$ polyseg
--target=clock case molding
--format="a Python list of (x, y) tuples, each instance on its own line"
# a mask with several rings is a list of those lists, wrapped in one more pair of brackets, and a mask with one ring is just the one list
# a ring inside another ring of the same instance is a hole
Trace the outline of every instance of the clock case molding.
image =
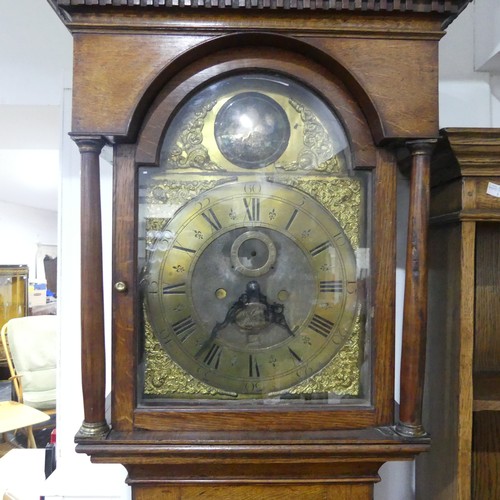
[[(202, 484), (272, 485), (301, 484), (313, 488), (334, 487), (337, 498), (369, 498), (380, 466), (387, 460), (411, 459), (430, 445), (421, 421), (425, 350), (427, 280), (426, 253), (430, 158), (438, 132), (438, 43), (444, 28), (469, 2), (462, 0), (338, 0), (324, 3), (284, 1), (211, 2), (113, 1), (58, 0), (50, 2), (74, 37), (74, 74), (72, 135), (82, 155), (82, 366), (85, 419), (76, 438), (78, 451), (90, 454), (94, 462), (125, 464), (136, 498), (152, 498), (158, 484), (195, 490)], [(198, 87), (221, 76), (256, 68), (262, 71), (278, 71), (307, 83), (332, 106), (349, 135), (355, 168), (373, 171), (372, 249), (371, 256), (373, 302), (371, 406), (328, 409), (311, 406), (298, 411), (284, 408), (258, 409), (168, 408), (141, 408), (137, 403), (137, 375), (139, 342), (136, 237), (137, 167), (158, 164), (161, 139), (176, 108)], [(104, 144), (114, 145), (113, 316), (111, 420), (105, 420), (105, 361), (99, 173), (99, 155)], [(400, 402), (398, 415), (394, 410), (396, 201), (397, 158), (403, 153), (410, 156), (411, 177)]]

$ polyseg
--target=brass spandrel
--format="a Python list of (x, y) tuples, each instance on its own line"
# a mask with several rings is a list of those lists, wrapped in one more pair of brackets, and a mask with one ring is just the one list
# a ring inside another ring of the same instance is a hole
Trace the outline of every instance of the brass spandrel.
[(172, 140), (170, 148), (166, 151), (162, 152), (161, 163), (165, 165), (167, 169), (189, 169), (211, 171), (224, 170), (223, 167), (212, 161), (209, 153), (211, 146), (210, 144), (206, 145), (203, 139), (203, 131), (207, 118), (211, 116), (213, 107), (217, 104), (215, 100), (209, 100), (193, 110), (188, 117), (185, 124), (180, 130), (178, 136)]
[(177, 207), (185, 203), (196, 196), (224, 182), (228, 182), (231, 178), (219, 176), (210, 180), (193, 175), (180, 180), (174, 176), (168, 177), (159, 177), (153, 181), (147, 190), (144, 202), (148, 205), (171, 205)]
[[(290, 125), (290, 136), (287, 147), (276, 161), (258, 170), (265, 172), (285, 171), (312, 172), (334, 174), (347, 173), (347, 167), (344, 155), (338, 153), (343, 150), (340, 144), (336, 144), (332, 136), (313, 109), (298, 101), (274, 92), (264, 92), (263, 95), (272, 99), (283, 109)], [(218, 100), (208, 99), (194, 107), (185, 117), (177, 135), (170, 137), (166, 143), (166, 148), (162, 151), (160, 164), (169, 170), (212, 171), (238, 172), (245, 170), (222, 155), (216, 141), (215, 126), (217, 114), (228, 101), (240, 94), (245, 93), (248, 89), (241, 88), (221, 96)]]
[(322, 371), (305, 381), (290, 389), (289, 392), (293, 394), (303, 394), (326, 393), (333, 394), (339, 396), (347, 396), (354, 397), (359, 395), (360, 389), (360, 369), (362, 331), (360, 318), (359, 315), (349, 340), (326, 367)]
[(322, 179), (307, 177), (289, 176), (291, 177), (281, 178), (281, 182), (292, 186), (297, 187), (311, 195), (333, 214), (339, 222), (350, 241), (352, 247), (356, 250), (359, 246), (359, 238), (361, 223), (362, 195), (361, 181), (357, 178), (349, 177), (330, 177), (327, 179)]
[[(276, 170), (293, 171), (312, 171), (339, 174), (347, 171), (345, 163), (340, 156), (335, 154), (334, 144), (330, 135), (312, 110), (293, 99), (289, 99), (289, 113), (290, 118), (294, 110), (299, 117), (302, 123), (302, 137), (291, 145), (293, 161), (276, 162)], [(298, 116), (293, 116), (294, 121), (298, 122)]]
[(159, 342), (154, 335), (150, 324), (146, 317), (145, 322), (145, 349), (146, 361), (144, 383), (144, 395), (157, 395), (178, 397), (209, 396), (220, 396), (220, 391), (207, 385), (191, 376), (166, 355)]

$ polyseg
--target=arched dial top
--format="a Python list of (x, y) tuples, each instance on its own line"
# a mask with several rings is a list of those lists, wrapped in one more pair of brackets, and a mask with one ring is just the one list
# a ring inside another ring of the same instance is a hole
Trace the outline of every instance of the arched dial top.
[(188, 373), (205, 383), (235, 396), (258, 397), (284, 391), (314, 375), (329, 363), (350, 336), (357, 310), (356, 267), (354, 252), (337, 220), (312, 197), (293, 187), (266, 181), (262, 182), (231, 182), (212, 189), (185, 204), (164, 227), (151, 252), (146, 272), (147, 288), (146, 307), (153, 330), (167, 354)]

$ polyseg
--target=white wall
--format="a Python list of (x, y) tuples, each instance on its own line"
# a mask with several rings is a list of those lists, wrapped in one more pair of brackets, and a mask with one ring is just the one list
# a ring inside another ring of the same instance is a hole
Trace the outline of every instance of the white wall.
[[(0, 0), (0, 59), (2, 70), (0, 81), (0, 106), (30, 105), (59, 106), (61, 101), (61, 91), (66, 72), (71, 69), (72, 53), (72, 37), (68, 31), (45, 0)], [(25, 135), (25, 140), (30, 141), (29, 135)]]
[(439, 86), (440, 118), (440, 127), (500, 127), (500, 40), (500, 4), (499, 0), (474, 0), (450, 26), (447, 34), (440, 43), (440, 82)]
[(440, 42), (440, 62), (439, 69), (440, 73), (439, 96), (440, 127), (491, 127), (490, 98), (489, 74), (474, 72), (474, 21), (475, 5), (471, 3), (450, 26), (446, 35)]
[[(38, 248), (38, 244), (49, 245), (57, 245), (58, 231), (58, 214), (54, 211), (39, 209), (17, 204), (0, 201), (0, 233), (1, 237), (0, 254), (0, 264), (25, 264), (29, 266), (30, 272), (30, 279), (36, 278), (36, 260)], [(37, 277), (45, 277), (42, 269), (42, 275)]]

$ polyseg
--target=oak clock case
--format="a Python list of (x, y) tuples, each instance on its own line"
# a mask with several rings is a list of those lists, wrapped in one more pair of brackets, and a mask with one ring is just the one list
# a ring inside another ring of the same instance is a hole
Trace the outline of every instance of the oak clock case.
[(195, 90), (182, 102), (166, 127), (158, 166), (139, 167), (139, 224), (138, 247), (143, 335), (139, 381), (141, 405), (183, 404), (260, 405), (322, 404), (332, 406), (365, 405), (370, 403), (369, 321), (367, 316), (369, 283), (368, 216), (370, 186), (368, 173), (354, 171), (348, 137), (331, 104), (300, 81), (279, 73), (252, 71), (221, 78)]

